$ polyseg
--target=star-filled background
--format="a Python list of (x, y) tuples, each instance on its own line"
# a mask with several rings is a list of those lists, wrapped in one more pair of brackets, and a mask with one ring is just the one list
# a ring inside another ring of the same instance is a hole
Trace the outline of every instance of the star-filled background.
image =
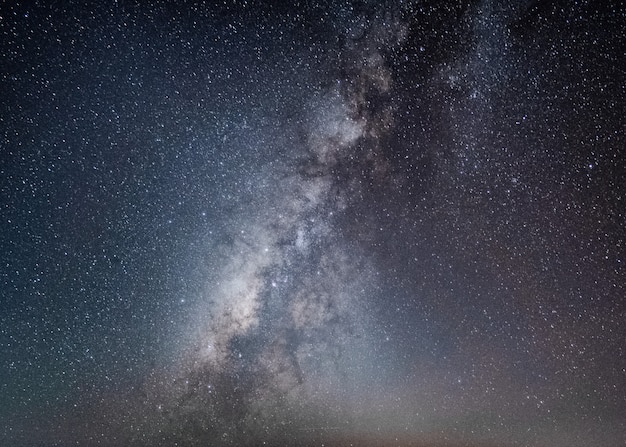
[(626, 442), (626, 147), (625, 143), (626, 11), (619, 2), (569, 1), (478, 1), (144, 2), (107, 0), (88, 5), (76, 1), (2, 3), (0, 18), (0, 444), (15, 446), (314, 446), (623, 446)]

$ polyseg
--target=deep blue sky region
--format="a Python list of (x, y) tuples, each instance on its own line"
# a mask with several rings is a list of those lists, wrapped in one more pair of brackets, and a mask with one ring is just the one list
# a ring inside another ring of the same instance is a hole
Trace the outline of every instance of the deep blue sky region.
[(622, 446), (626, 444), (626, 122), (626, 9), (618, 1), (275, 1), (87, 1), (3, 1), (0, 15), (0, 444), (9, 446), (272, 446), (557, 447)]

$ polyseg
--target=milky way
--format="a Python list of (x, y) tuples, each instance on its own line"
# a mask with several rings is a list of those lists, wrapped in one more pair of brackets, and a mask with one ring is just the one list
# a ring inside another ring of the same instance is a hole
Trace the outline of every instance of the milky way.
[(246, 1), (221, 4), (161, 2), (148, 6), (120, 0), (91, 7), (64, 2), (47, 5), (11, 4), (0, 7), (2, 189), (0, 364), (1, 445), (200, 446), (315, 445), (484, 446), (617, 446), (626, 442), (625, 301), (624, 135), (626, 11), (610, 4), (522, 1), (507, 7), (494, 2), (316, 2), (282, 6)]

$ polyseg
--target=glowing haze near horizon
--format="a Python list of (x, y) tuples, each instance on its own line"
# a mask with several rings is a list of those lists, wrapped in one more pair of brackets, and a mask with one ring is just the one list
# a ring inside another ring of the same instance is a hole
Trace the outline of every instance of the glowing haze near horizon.
[(257, 2), (132, 2), (120, 0), (87, 7), (74, 2), (7, 2), (0, 7), (1, 106), (0, 363), (0, 444), (16, 446), (205, 446), (312, 445), (461, 446), (617, 446), (626, 443), (625, 274), (625, 10), (609, 2), (437, 2), (306, 2), (280, 6)]

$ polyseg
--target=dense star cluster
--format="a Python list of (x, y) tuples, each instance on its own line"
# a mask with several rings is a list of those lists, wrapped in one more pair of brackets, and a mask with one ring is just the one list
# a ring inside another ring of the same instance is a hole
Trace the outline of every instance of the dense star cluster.
[(626, 441), (626, 94), (626, 9), (617, 2), (568, 1), (424, 1), (190, 2), (106, 0), (89, 5), (70, 0), (54, 2), (3, 2), (0, 10), (0, 444), (15, 446), (478, 446), (584, 447), (625, 445)]

